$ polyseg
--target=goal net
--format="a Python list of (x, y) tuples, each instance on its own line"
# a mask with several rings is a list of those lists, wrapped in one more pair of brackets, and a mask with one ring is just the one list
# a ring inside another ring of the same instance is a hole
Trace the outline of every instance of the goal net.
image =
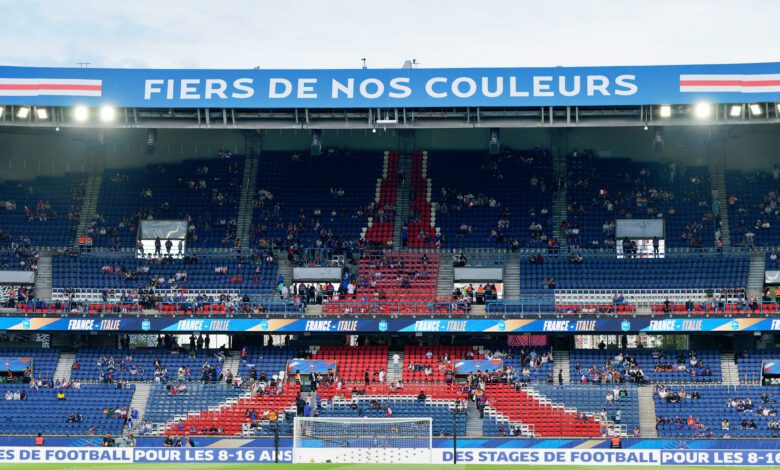
[(432, 450), (432, 418), (295, 418), (294, 425), (293, 458), (294, 463), (431, 463)]

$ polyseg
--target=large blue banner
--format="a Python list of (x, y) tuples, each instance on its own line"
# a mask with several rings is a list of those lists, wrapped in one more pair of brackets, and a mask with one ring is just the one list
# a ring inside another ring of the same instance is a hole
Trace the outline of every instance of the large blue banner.
[(329, 319), (259, 318), (243, 319), (229, 318), (211, 319), (195, 318), (184, 319), (166, 318), (145, 318), (141, 315), (134, 317), (74, 318), (48, 317), (44, 318), (0, 317), (0, 331), (93, 331), (208, 332), (303, 333), (307, 332), (354, 333), (389, 333), (533, 333), (574, 334), (600, 332), (617, 333), (624, 332), (671, 333), (780, 331), (780, 317), (722, 318), (693, 319), (689, 318), (657, 319), (650, 318), (564, 319), (389, 319), (353, 319), (335, 318)]
[(321, 374), (326, 374), (329, 372), (336, 372), (336, 360), (314, 360), (294, 359), (289, 361), (288, 360), (287, 368), (288, 376), (292, 376), (297, 372), (305, 374), (310, 374), (314, 373)]
[(471, 373), (490, 372), (501, 369), (503, 365), (503, 361), (499, 359), (497, 360), (457, 360), (454, 364), (454, 373), (461, 375), (466, 375)]
[(19, 105), (59, 106), (111, 104), (122, 107), (155, 108), (346, 108), (429, 107), (585, 106), (660, 104), (687, 104), (702, 100), (719, 103), (768, 102), (780, 101), (780, 63), (748, 64), (592, 67), (520, 68), (299, 70), (190, 70), (50, 68), (0, 67), (0, 104)]
[(0, 371), (22, 372), (26, 370), (32, 363), (32, 359), (28, 357), (0, 357)]

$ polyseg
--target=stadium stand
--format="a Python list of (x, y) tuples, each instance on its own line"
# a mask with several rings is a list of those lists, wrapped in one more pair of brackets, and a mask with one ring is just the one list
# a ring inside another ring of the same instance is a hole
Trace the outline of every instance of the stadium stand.
[(110, 349), (104, 348), (98, 349), (80, 348), (76, 354), (76, 361), (79, 366), (71, 371), (71, 377), (85, 381), (115, 382), (119, 380), (132, 381), (152, 381), (164, 383), (170, 380), (198, 381), (202, 380), (202, 372), (205, 366), (221, 368), (222, 363), (216, 350), (196, 350), (189, 353), (185, 352), (173, 353), (159, 348), (137, 349)]
[(24, 182), (6, 181), (0, 184), (0, 246), (7, 247), (14, 245), (46, 247), (70, 246), (75, 239), (85, 189), (86, 175), (79, 173), (56, 177), (46, 177)]
[(598, 158), (591, 152), (576, 152), (568, 158), (569, 177), (567, 187), (568, 204), (567, 217), (564, 228), (569, 242), (584, 247), (614, 247), (614, 218), (653, 219), (662, 217), (666, 224), (666, 241), (668, 246), (693, 247), (713, 246), (714, 241), (715, 223), (710, 187), (709, 173), (706, 167), (687, 167), (675, 162), (634, 162), (626, 158)]
[[(547, 432), (554, 436), (556, 431), (568, 436), (566, 426), (568, 421), (554, 419), (560, 415), (557, 410), (563, 409), (570, 414), (577, 413), (588, 418), (596, 419), (600, 423), (610, 424), (623, 435), (633, 433), (634, 428), (639, 426), (639, 406), (637, 389), (632, 386), (613, 387), (609, 386), (579, 386), (575, 385), (563, 386), (536, 385), (522, 389), (526, 394), (537, 398), (540, 402), (553, 404), (547, 421), (539, 421), (544, 426), (551, 422), (559, 422), (561, 427)], [(499, 387), (489, 387), (488, 392), (497, 396), (492, 401), (488, 394), (488, 403), (498, 402), (486, 412), (483, 427), (483, 435), (488, 436), (508, 436), (534, 433), (536, 428), (530, 420), (535, 420), (533, 413), (537, 407), (540, 412), (544, 410), (543, 404), (530, 406), (530, 410), (523, 408), (524, 401), (518, 402), (522, 415), (514, 415), (520, 418), (520, 422), (512, 422), (508, 416), (498, 411), (498, 406), (513, 413), (516, 407), (511, 406), (500, 397), (506, 395), (515, 396)], [(589, 424), (584, 427), (591, 432), (599, 432), (592, 437), (601, 436), (608, 430), (600, 426), (598, 430)]]
[(225, 294), (234, 302), (245, 295), (252, 299), (264, 301), (275, 295), (277, 276), (277, 267), (275, 263), (270, 263), (262, 256), (245, 257), (235, 256), (194, 256), (183, 259), (146, 260), (127, 256), (84, 255), (80, 256), (57, 256), (53, 258), (53, 277), (52, 284), (55, 300), (68, 300), (106, 302), (105, 292), (110, 291), (125, 303), (135, 303), (142, 301), (141, 296), (145, 294), (148, 299), (172, 301), (176, 298), (192, 299), (200, 295), (205, 296), (200, 300), (217, 299)]
[(572, 382), (589, 383), (711, 383), (721, 381), (721, 364), (718, 352), (709, 350), (690, 351), (630, 349), (625, 351), (615, 350), (586, 350), (578, 349), (570, 352), (570, 375)]
[(659, 386), (653, 391), (657, 418), (656, 428), (660, 437), (684, 438), (689, 437), (707, 438), (718, 437), (749, 438), (777, 437), (780, 433), (777, 416), (777, 395), (772, 388), (749, 386), (711, 386), (680, 388)]
[(243, 157), (233, 156), (226, 158), (227, 153), (220, 160), (186, 160), (180, 163), (149, 165), (142, 169), (105, 170), (102, 180), (103, 184), (97, 206), (97, 213), (92, 222), (89, 232), (95, 246), (113, 248), (135, 248), (139, 219), (162, 219), (189, 220), (189, 230), (187, 242), (189, 247), (217, 248), (232, 248), (235, 242), (237, 209), (243, 170)]
[(488, 156), (480, 153), (458, 152), (430, 153), (428, 175), (433, 187), (431, 191), (437, 231), (441, 232), (444, 241), (441, 246), (447, 248), (506, 248), (516, 246), (545, 247), (552, 236), (551, 227), (553, 186), (551, 161), (549, 151), (539, 148), (528, 150), (508, 151), (498, 156)]
[(384, 244), (391, 240), (395, 210), (394, 198), (398, 164), (396, 153), (380, 158), (377, 154), (335, 150), (317, 158), (301, 153), (267, 152), (262, 154), (257, 180), (257, 191), (254, 202), (252, 237), (254, 245), (295, 246), (295, 252), (308, 248), (323, 248), (331, 250), (356, 242), (371, 218), (372, 226), (366, 237), (375, 243)]
[[(120, 436), (124, 427), (130, 404), (134, 389), (133, 385), (121, 388), (112, 385), (90, 384), (82, 384), (77, 388), (72, 387), (66, 388), (45, 386), (37, 389), (25, 385), (7, 384), (0, 384), (0, 396), (5, 396), (10, 392), (25, 393), (25, 399), (0, 400), (0, 434), (33, 435), (40, 432), (52, 435), (103, 435), (107, 433)], [(63, 398), (57, 397), (61, 391)]]
[(728, 206), (732, 244), (748, 247), (760, 246), (767, 247), (780, 245), (780, 225), (778, 225), (778, 192), (780, 188), (777, 172), (777, 164), (771, 173), (763, 171), (748, 172), (744, 171), (729, 171), (726, 175), (726, 182), (729, 193)]

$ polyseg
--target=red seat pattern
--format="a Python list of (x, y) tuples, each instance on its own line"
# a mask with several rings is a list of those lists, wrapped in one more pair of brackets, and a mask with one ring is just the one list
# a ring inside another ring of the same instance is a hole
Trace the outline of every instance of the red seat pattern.
[[(17, 311), (21, 313), (38, 314), (61, 314), (70, 313), (74, 304), (70, 304), (65, 302), (51, 302), (47, 303), (35, 302), (22, 303), (17, 305)], [(88, 305), (85, 313), (91, 314), (114, 313), (139, 313), (143, 310), (142, 306), (135, 304), (113, 303), (94, 303)]]
[(439, 256), (433, 253), (424, 254), (407, 252), (367, 252), (361, 258), (359, 264), (357, 293), (353, 300), (364, 302), (435, 302), (437, 289)]
[(756, 309), (751, 309), (748, 303), (743, 306), (731, 303), (716, 307), (709, 303), (707, 304), (694, 304), (690, 313), (684, 304), (670, 304), (670, 312), (664, 312), (665, 305), (661, 304), (652, 306), (652, 310), (653, 314), (664, 315), (736, 315), (765, 314), (774, 314), (779, 310), (777, 304), (769, 303), (758, 304)]
[[(413, 382), (440, 382), (444, 381), (446, 372), (452, 369), (455, 360), (461, 358), (469, 351), (474, 351), (471, 346), (410, 346), (406, 345), (404, 349), (404, 363), (403, 380), (408, 383)], [(409, 370), (410, 365), (430, 366), (432, 373), (429, 377), (421, 370)], [(451, 360), (445, 364), (441, 363), (441, 359), (446, 353)], [(427, 354), (430, 350), (432, 357), (428, 359)]]
[(435, 399), (450, 400), (461, 399), (465, 399), (466, 395), (463, 391), (459, 390), (457, 384), (431, 383), (424, 384), (416, 383), (404, 383), (402, 388), (397, 388), (392, 391), (390, 384), (383, 384), (373, 383), (367, 386), (359, 384), (353, 384), (349, 386), (345, 386), (339, 391), (335, 385), (327, 384), (320, 387), (316, 392), (325, 400), (335, 397), (342, 397), (346, 399), (352, 399), (354, 390), (358, 390), (360, 395), (384, 397), (407, 396), (418, 396), (421, 391), (428, 397)]
[(419, 221), (408, 223), (408, 246), (416, 248), (427, 247), (432, 248), (436, 245), (429, 240), (436, 235), (435, 228), (431, 226), (431, 204), (427, 197), (428, 191), (430, 188), (430, 183), (426, 175), (423, 174), (423, 166), (424, 156), (422, 151), (415, 151), (412, 157), (412, 182), (411, 187), (416, 197), (412, 203), (410, 209), (419, 217)]
[(555, 308), (556, 313), (565, 314), (590, 313), (626, 314), (630, 314), (636, 312), (636, 305), (622, 304), (617, 305), (611, 304), (564, 304), (562, 305), (557, 305)]
[[(380, 184), (380, 192), (377, 207), (381, 208), (390, 205), (395, 205), (398, 179), (399, 155), (397, 151), (392, 151), (387, 153), (387, 171)], [(387, 246), (389, 241), (393, 239), (394, 222), (390, 221), (373, 221), (371, 225), (366, 232), (365, 238), (367, 242), (378, 245)]]
[(297, 394), (300, 388), (298, 384), (288, 383), (281, 395), (257, 395), (246, 398), (240, 398), (234, 404), (212, 411), (203, 411), (198, 414), (189, 416), (183, 420), (174, 423), (166, 430), (166, 434), (179, 434), (179, 422), (183, 425), (185, 431), (195, 427), (199, 432), (202, 428), (223, 427), (223, 435), (239, 435), (242, 429), (242, 424), (251, 421), (245, 417), (246, 410), (255, 411), (260, 415), (267, 411), (272, 411), (283, 415), (283, 411), (294, 407)]
[(520, 391), (504, 383), (487, 383), (485, 393), (489, 406), (506, 417), (512, 422), (519, 422), (532, 427), (536, 436), (545, 437), (601, 437), (601, 424), (590, 417), (585, 417), (579, 412), (566, 411), (561, 407), (542, 402), (524, 391)]
[(311, 355), (313, 360), (336, 360), (337, 375), (346, 383), (361, 383), (365, 384), (365, 374), (368, 370), (370, 380), (375, 381), (373, 373), (382, 370), (386, 370), (388, 362), (388, 351), (387, 346), (380, 346), (376, 345), (351, 347), (326, 345), (320, 347), (316, 354)]

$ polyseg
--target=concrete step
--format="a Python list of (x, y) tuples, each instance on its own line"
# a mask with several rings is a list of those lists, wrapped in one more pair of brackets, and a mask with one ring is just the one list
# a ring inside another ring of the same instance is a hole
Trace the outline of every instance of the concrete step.
[(570, 370), (569, 351), (562, 351), (554, 350), (553, 353), (553, 357), (554, 371), (553, 378), (556, 384), (558, 384), (558, 371), (561, 371), (563, 376), (563, 384), (567, 384), (571, 383)]
[(138, 410), (138, 417), (137, 422), (133, 424), (135, 426), (143, 421), (143, 418), (150, 394), (152, 383), (146, 382), (135, 383), (135, 390), (130, 405), (130, 409)]
[(52, 300), (52, 279), (53, 275), (52, 270), (52, 255), (47, 253), (45, 254), (41, 254), (38, 263), (38, 268), (35, 274), (35, 294), (37, 298), (49, 301)]
[[(654, 438), (658, 437), (656, 427), (656, 414), (652, 386), (641, 386), (638, 388), (640, 428), (640, 437), (645, 438)], [(627, 430), (630, 433), (634, 430)]]
[[(403, 372), (404, 368), (404, 354), (403, 350), (389, 350), (388, 353), (388, 359), (386, 371), (386, 382), (391, 383), (396, 382), (402, 379)], [(398, 353), (399, 359), (398, 369), (396, 371), (394, 363), (393, 356)]]
[(467, 412), (466, 435), (468, 437), (480, 437), (483, 433), (483, 418), (480, 418), (479, 412), (475, 404), (470, 399), (467, 403)]
[(766, 260), (766, 253), (762, 250), (753, 250), (750, 255), (750, 263), (747, 287), (747, 297), (754, 296), (758, 299), (760, 299), (763, 292), (765, 278)]
[(734, 353), (721, 353), (720, 358), (721, 365), (722, 385), (740, 385), (740, 379), (738, 367), (734, 362)]
[(72, 367), (75, 362), (76, 358), (76, 354), (69, 352), (62, 352), (59, 357), (55, 371), (53, 377), (54, 380), (66, 381), (70, 380), (71, 376)]

